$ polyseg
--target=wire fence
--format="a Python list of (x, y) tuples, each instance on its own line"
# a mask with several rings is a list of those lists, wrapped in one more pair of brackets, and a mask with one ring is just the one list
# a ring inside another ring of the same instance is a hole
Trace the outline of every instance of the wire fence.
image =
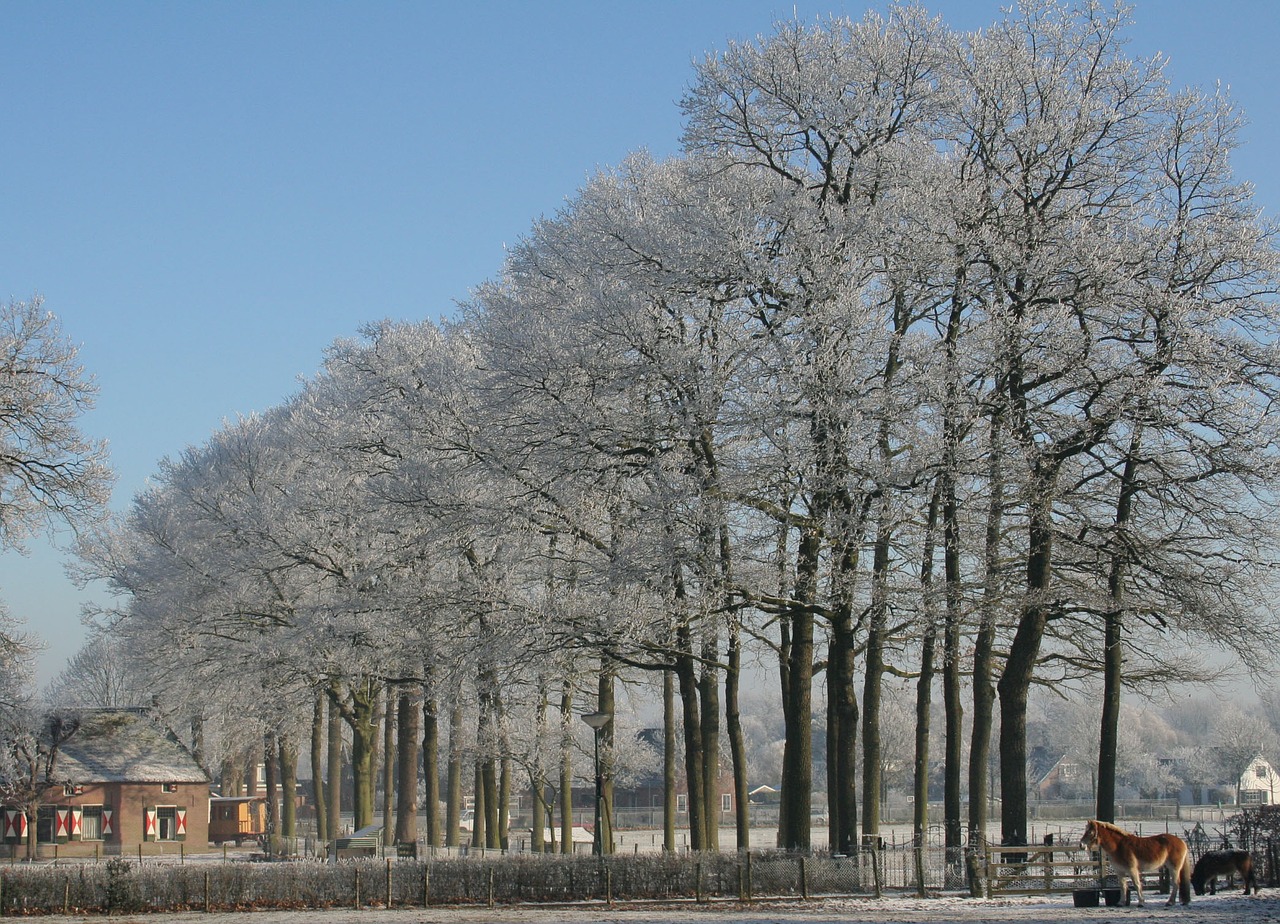
[[(777, 851), (592, 855), (498, 854), (460, 858), (361, 858), (326, 862), (314, 859), (250, 860), (144, 863), (122, 857), (51, 865), (14, 865), (0, 869), (0, 914), (173, 912), (195, 910), (316, 909), (335, 907), (402, 907), (581, 903), (741, 901), (902, 894), (919, 895), (983, 889), (968, 876), (975, 866), (939, 847), (869, 847), (847, 856), (818, 853), (802, 854)], [(1275, 841), (1256, 844), (1255, 859), (1261, 883), (1276, 885)]]
[(131, 913), (153, 911), (452, 905), (509, 905), (541, 903), (738, 900), (863, 895), (906, 889), (935, 892), (960, 884), (962, 870), (948, 867), (941, 851), (922, 848), (915, 850), (866, 850), (852, 856), (806, 855), (777, 852), (632, 854), (603, 856), (516, 854), (444, 859), (351, 859), (333, 862), (304, 859), (258, 862), (141, 863), (116, 856), (103, 862), (64, 863), (54, 866), (9, 866), (0, 871), (0, 914), (75, 913)]

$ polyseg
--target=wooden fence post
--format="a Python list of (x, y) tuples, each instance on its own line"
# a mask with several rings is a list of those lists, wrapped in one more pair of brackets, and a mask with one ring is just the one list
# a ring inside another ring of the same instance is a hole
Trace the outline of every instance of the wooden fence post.
[(429, 864), (424, 861), (423, 868), (423, 896), (422, 903), (424, 908), (429, 905)]
[(805, 856), (799, 856), (799, 870), (800, 890), (802, 899), (808, 900), (809, 896), (808, 891), (806, 860)]
[(204, 909), (205, 913), (210, 913), (210, 874), (207, 869), (204, 873)]
[(389, 910), (392, 906), (392, 862), (389, 858), (385, 860), (386, 865), (385, 884), (385, 892), (386, 902), (385, 907)]

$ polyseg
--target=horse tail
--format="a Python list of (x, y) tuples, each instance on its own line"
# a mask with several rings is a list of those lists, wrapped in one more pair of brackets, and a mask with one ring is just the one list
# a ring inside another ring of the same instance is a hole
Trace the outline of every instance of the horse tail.
[(1182, 862), (1178, 872), (1178, 881), (1179, 899), (1181, 904), (1185, 905), (1189, 904), (1191, 897), (1191, 861), (1189, 853), (1184, 850), (1184, 853)]
[(1245, 894), (1250, 894), (1250, 889), (1252, 889), (1252, 894), (1257, 895), (1258, 891), (1256, 873), (1251, 854), (1246, 853), (1240, 865), (1242, 876), (1244, 880), (1245, 890)]

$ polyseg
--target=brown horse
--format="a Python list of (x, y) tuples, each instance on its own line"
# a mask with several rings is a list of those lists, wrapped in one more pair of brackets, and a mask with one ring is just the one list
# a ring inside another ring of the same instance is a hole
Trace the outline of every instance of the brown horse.
[(1257, 882), (1252, 858), (1249, 852), (1244, 850), (1219, 850), (1206, 853), (1196, 862), (1191, 877), (1191, 883), (1197, 895), (1203, 895), (1207, 884), (1211, 895), (1216, 893), (1216, 877), (1220, 875), (1231, 877), (1238, 873), (1244, 881), (1244, 894), (1257, 893)]
[(1184, 905), (1190, 902), (1190, 866), (1187, 846), (1179, 836), (1166, 833), (1149, 836), (1133, 835), (1105, 821), (1089, 820), (1080, 842), (1081, 848), (1101, 850), (1120, 879), (1121, 891), (1125, 889), (1126, 879), (1132, 881), (1137, 892), (1139, 907), (1144, 904), (1140, 873), (1166, 867), (1170, 871), (1171, 883), (1168, 905), (1172, 905), (1178, 897)]

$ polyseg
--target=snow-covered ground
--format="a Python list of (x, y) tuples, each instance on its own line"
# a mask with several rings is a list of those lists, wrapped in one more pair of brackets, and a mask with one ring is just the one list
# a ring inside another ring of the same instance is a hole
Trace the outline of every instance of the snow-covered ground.
[[(887, 895), (880, 899), (835, 899), (805, 902), (725, 903), (605, 906), (597, 904), (545, 907), (524, 906), (487, 908), (459, 907), (384, 909), (377, 908), (294, 911), (128, 915), (109, 918), (112, 924), (281, 924), (529, 924), (681, 924), (687, 922), (717, 924), (914, 924), (1103, 924), (1159, 918), (1190, 924), (1280, 924), (1280, 890), (1264, 890), (1260, 896), (1245, 896), (1236, 891), (1210, 896), (1193, 896), (1190, 906), (1164, 907), (1164, 895), (1141, 908), (1137, 906), (1076, 908), (1069, 894), (1017, 899), (987, 900), (955, 896), (922, 898)], [(50, 924), (103, 924), (104, 918), (75, 915), (42, 918)]]

